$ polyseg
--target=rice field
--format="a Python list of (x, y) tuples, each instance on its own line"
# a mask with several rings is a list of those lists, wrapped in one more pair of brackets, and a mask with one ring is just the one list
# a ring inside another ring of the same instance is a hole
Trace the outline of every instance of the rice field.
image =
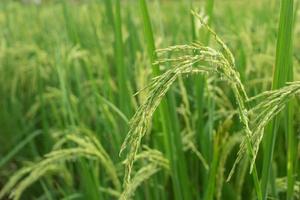
[(234, 0), (25, 0), (1, 0), (0, 5), (0, 199), (27, 200), (109, 200), (113, 199), (124, 200), (255, 200), (280, 199), (295, 200), (300, 199), (300, 46), (299, 0), (254, 0), (250, 1)]

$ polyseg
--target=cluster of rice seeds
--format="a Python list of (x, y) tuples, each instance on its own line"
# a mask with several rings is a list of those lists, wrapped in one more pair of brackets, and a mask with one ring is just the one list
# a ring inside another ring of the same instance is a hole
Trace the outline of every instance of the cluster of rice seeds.
[[(267, 91), (249, 99), (248, 101), (256, 101), (260, 102), (249, 111), (250, 115), (252, 116), (251, 121), (251, 125), (253, 133), (251, 137), (252, 145), (253, 143), (254, 156), (251, 161), (251, 168), (253, 167), (259, 148), (261, 142), (264, 134), (264, 129), (270, 121), (282, 111), (285, 107), (287, 102), (288, 102), (294, 97), (300, 93), (300, 82), (295, 81), (289, 83), (284, 87), (277, 90)], [(238, 153), (238, 157), (241, 157), (246, 150), (246, 141), (244, 140), (241, 145), (241, 149)]]

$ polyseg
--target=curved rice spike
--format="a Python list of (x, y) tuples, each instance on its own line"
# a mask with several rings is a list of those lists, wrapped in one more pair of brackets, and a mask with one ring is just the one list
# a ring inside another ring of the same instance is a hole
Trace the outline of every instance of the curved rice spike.
[(30, 167), (24, 167), (18, 171), (12, 176), (11, 176), (9, 180), (3, 188), (1, 189), (0, 194), (0, 198), (1, 200), (4, 196), (5, 195), (11, 191), (20, 180), (23, 177), (32, 170), (32, 166), (28, 166)]
[[(254, 154), (250, 161), (251, 165), (250, 166), (250, 172), (252, 171), (259, 148), (261, 142), (264, 134), (264, 129), (271, 120), (281, 112), (284, 108), (287, 102), (296, 96), (300, 94), (300, 85), (299, 81), (289, 83), (285, 86), (279, 89), (275, 90), (271, 92), (264, 92), (258, 95), (253, 98), (260, 98), (261, 102), (251, 109), (250, 111), (255, 118), (251, 120), (252, 125), (253, 129), (253, 133), (250, 139), (252, 144), (254, 148)], [(232, 171), (229, 176), (230, 178), (234, 170), (236, 164), (240, 161), (247, 149), (246, 142), (245, 138), (240, 147), (237, 158)]]
[[(193, 56), (191, 60), (185, 60), (172, 67), (163, 74), (154, 79), (149, 88), (150, 92), (144, 103), (140, 106), (130, 122), (130, 129), (120, 149), (120, 155), (130, 143), (129, 151), (127, 154), (127, 160), (124, 179), (125, 187), (130, 181), (130, 176), (134, 160), (139, 148), (142, 139), (148, 130), (151, 119), (154, 112), (162, 99), (172, 84), (180, 74), (187, 74), (203, 72), (208, 73), (217, 73), (226, 79), (232, 89), (237, 103), (240, 119), (244, 126), (247, 137), (247, 146), (251, 159), (254, 157), (254, 152), (252, 146), (251, 139), (252, 132), (249, 126), (248, 111), (243, 103), (247, 101), (248, 97), (239, 77), (239, 74), (235, 68), (234, 63), (234, 59), (232, 54), (227, 46), (207, 24), (204, 24), (207, 29), (213, 34), (216, 41), (222, 48), (225, 54), (222, 53), (209, 47), (204, 47), (196, 43), (191, 46), (198, 48), (197, 55)], [(201, 61), (207, 62), (207, 66), (193, 65)], [(167, 48), (163, 50), (164, 52), (171, 51), (175, 51), (174, 47), (169, 49)]]

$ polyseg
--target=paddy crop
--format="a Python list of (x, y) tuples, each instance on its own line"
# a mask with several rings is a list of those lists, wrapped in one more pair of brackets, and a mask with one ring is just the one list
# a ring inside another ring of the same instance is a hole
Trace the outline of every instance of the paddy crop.
[(265, 0), (248, 2), (235, 0), (221, 1), (213, 0), (199, 1), (95, 0), (79, 1), (1, 1), (0, 6), (0, 144), (0, 199), (122, 199), (163, 199), (189, 200), (200, 199), (208, 200), (215, 199), (300, 199), (299, 167), (300, 151), (299, 135), (300, 107), (299, 101), (300, 91), (298, 0), (269, 1)]

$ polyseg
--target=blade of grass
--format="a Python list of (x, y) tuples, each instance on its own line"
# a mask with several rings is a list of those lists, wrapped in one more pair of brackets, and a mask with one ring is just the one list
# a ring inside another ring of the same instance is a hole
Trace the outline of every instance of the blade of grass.
[(112, 5), (111, 0), (104, 0), (105, 6), (106, 15), (108, 19), (108, 20), (110, 23), (113, 29), (115, 29), (115, 22), (114, 18), (115, 18), (114, 16), (113, 9)]
[(1, 157), (0, 164), (0, 168), (4, 165), (13, 157), (23, 148), (36, 137), (42, 133), (40, 130), (37, 130), (30, 134), (24, 139), (20, 142), (8, 153), (2, 158)]
[[(274, 73), (273, 77), (272, 90), (277, 89), (283, 86), (287, 81), (291, 81), (293, 76), (292, 55), (292, 43), (293, 39), (292, 35), (293, 25), (293, 8), (294, 0), (282, 0), (281, 3), (280, 17), (278, 33), (276, 53), (276, 57)], [(280, 121), (278, 117), (272, 121), (267, 128), (266, 135), (264, 139), (265, 143), (263, 163), (261, 184), (263, 196), (263, 199), (266, 199), (268, 195), (268, 184), (270, 177), (271, 165), (273, 157), (276, 138), (277, 133), (277, 129)], [(289, 104), (285, 113), (284, 113), (286, 121), (285, 122), (286, 125), (285, 130), (288, 136), (288, 143), (289, 147), (288, 152), (288, 168), (287, 166), (288, 174), (288, 186), (287, 199), (291, 199), (293, 192), (293, 169), (294, 155), (293, 157), (294, 146), (293, 141), (294, 135), (292, 125), (293, 127), (293, 117), (292, 106), (293, 105)]]
[(126, 116), (130, 116), (132, 111), (131, 109), (130, 102), (131, 102), (129, 88), (127, 87), (127, 83), (126, 79), (127, 75), (127, 72), (124, 59), (124, 53), (123, 36), (122, 32), (121, 11), (121, 4), (120, 0), (116, 0), (115, 5), (115, 35), (115, 51), (116, 57), (117, 73), (117, 77), (119, 96), (119, 105), (121, 110)]
[(214, 138), (218, 141), (215, 141), (212, 161), (211, 164), (209, 172), (208, 181), (207, 189), (205, 191), (203, 200), (210, 200), (214, 199), (215, 184), (217, 171), (218, 167), (219, 159), (219, 148), (218, 139), (217, 137), (219, 136), (217, 136)]

